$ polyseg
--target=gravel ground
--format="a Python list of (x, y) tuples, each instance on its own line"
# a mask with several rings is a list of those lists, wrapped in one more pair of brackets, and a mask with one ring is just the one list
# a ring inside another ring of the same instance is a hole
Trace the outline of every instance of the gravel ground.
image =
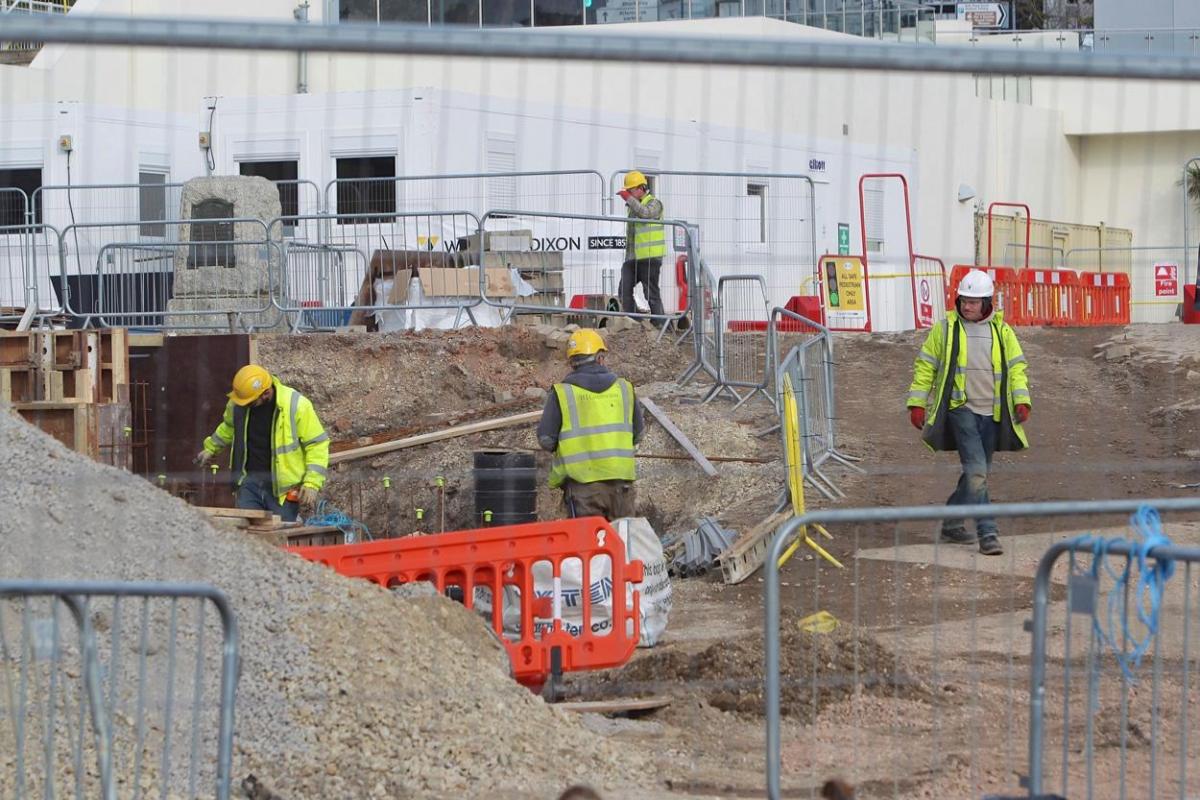
[[(213, 584), (229, 595), (242, 636), (234, 773), (236, 783), (250, 774), (282, 798), (420, 796), (552, 797), (576, 779), (612, 789), (619, 796), (638, 796), (637, 777), (654, 774), (638, 753), (619, 749), (584, 728), (576, 718), (550, 707), (509, 678), (507, 658), (480, 620), (456, 604), (442, 599), (400, 600), (367, 583), (346, 580), (318, 566), (212, 526), (204, 516), (133, 475), (87, 461), (8, 413), (0, 413), (0, 476), (6, 508), (0, 523), (0, 578), (196, 581)], [(198, 628), (182, 613), (178, 624), (181, 653), (193, 642)], [(205, 683), (215, 680), (216, 638), (208, 638)], [(148, 655), (155, 674), (161, 674), (162, 648), (156, 644)], [(12, 766), (0, 771), (0, 795), (7, 795)], [(128, 734), (128, 723), (117, 724), (117, 739)], [(157, 610), (151, 628), (162, 633), (160, 614)], [(0, 628), (11, 644), (12, 627)]]

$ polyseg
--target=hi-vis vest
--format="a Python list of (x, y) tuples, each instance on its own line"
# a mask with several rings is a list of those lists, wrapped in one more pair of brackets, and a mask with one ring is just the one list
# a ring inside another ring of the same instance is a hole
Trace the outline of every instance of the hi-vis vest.
[(634, 397), (632, 386), (628, 381), (619, 378), (604, 392), (592, 392), (570, 384), (560, 383), (553, 385), (561, 411), (562, 425), (549, 477), (550, 487), (561, 487), (567, 478), (580, 483), (589, 483), (608, 480), (635, 480), (633, 431)]
[[(326, 480), (329, 460), (329, 440), (310, 401), (299, 392), (274, 380), (275, 395), (272, 428), (272, 464), (273, 493), (282, 502), (288, 491), (301, 485), (320, 490)], [(204, 449), (214, 454), (231, 445), (230, 468), (235, 489), (241, 486), (246, 477), (246, 431), (249, 420), (248, 407), (238, 406), (231, 401), (226, 406), (223, 419), (214, 433), (203, 442)]]
[[(664, 226), (651, 223), (635, 222), (632, 225), (634, 233), (634, 255), (636, 259), (663, 258), (666, 254), (666, 238)], [(646, 193), (641, 201), (644, 205), (655, 199), (653, 195)]]

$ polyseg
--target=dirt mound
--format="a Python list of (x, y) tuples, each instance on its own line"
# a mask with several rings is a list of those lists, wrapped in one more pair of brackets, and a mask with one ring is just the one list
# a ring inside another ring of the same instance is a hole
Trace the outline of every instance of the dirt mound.
[[(781, 710), (784, 715), (813, 720), (826, 706), (860, 692), (920, 699), (928, 695), (928, 689), (910, 673), (904, 662), (867, 632), (842, 623), (833, 633), (815, 634), (801, 631), (796, 614), (784, 613), (782, 624), (784, 633), (781, 642)], [(653, 651), (610, 676), (605, 676), (590, 692), (601, 696), (653, 691), (698, 695), (714, 708), (742, 714), (763, 715), (765, 702), (763, 638), (759, 634), (716, 643), (690, 656), (675, 650)]]
[[(0, 412), (0, 473), (6, 512), (0, 518), (0, 578), (207, 582), (229, 595), (241, 633), (234, 767), (235, 783), (250, 774), (284, 798), (492, 795), (552, 796), (581, 775), (598, 785), (629, 787), (645, 766), (634, 752), (619, 751), (509, 679), (507, 659), (480, 619), (445, 599), (400, 600), (366, 582), (343, 579), (326, 569), (248, 539), (242, 534), (214, 529), (204, 516), (135, 476), (86, 460), (9, 414)], [(181, 638), (195, 635), (183, 613), (178, 621)], [(205, 675), (217, 673), (215, 656), (205, 663)], [(159, 650), (150, 659), (160, 666), (167, 659)], [(205, 739), (205, 758), (216, 752)]]

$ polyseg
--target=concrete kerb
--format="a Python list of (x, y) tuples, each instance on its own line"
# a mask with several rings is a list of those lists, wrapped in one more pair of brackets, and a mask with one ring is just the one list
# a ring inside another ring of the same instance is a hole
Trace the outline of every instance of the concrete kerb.
[[(996, 518), (1132, 514), (1145, 504), (1161, 512), (1200, 512), (1200, 498), (1160, 498), (1156, 499), (1073, 501), (1042, 503), (1016, 503), (968, 506), (924, 506), (893, 508), (834, 509), (814, 511), (787, 521), (775, 533), (765, 562), (764, 610), (764, 658), (766, 713), (766, 761), (767, 795), (774, 800), (781, 797), (781, 693), (780, 652), (781, 636), (779, 625), (781, 605), (779, 558), (802, 526), (818, 524), (855, 523), (893, 523), (958, 519), (965, 520), (987, 515)], [(1035, 592), (1035, 613), (1041, 604), (1041, 628), (1037, 628), (1036, 612), (1031, 652), (1045, 651), (1044, 609), (1048, 601), (1049, 575), (1055, 558), (1067, 549), (1067, 545), (1057, 544), (1043, 557), (1038, 570), (1038, 588)], [(1164, 548), (1153, 551), (1150, 556), (1174, 557), (1176, 549), (1191, 555), (1195, 550), (1183, 548)], [(1035, 775), (1033, 717), (1037, 707), (1031, 709), (1030, 772)], [(1113, 553), (1122, 553), (1121, 549), (1111, 549)]]

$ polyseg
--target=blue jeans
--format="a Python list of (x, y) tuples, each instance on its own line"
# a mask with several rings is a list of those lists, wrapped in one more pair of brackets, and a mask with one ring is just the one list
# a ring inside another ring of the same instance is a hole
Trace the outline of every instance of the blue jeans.
[[(963, 505), (986, 504), (990, 502), (987, 481), (989, 469), (997, 442), (999, 426), (991, 417), (974, 413), (965, 405), (949, 412), (947, 422), (955, 435), (962, 471), (955, 490), (947, 501), (947, 505)], [(993, 517), (976, 518), (976, 532), (979, 537), (998, 534), (998, 527)], [(949, 531), (965, 530), (965, 520), (947, 520), (942, 529)]]
[(237, 493), (236, 506), (243, 509), (255, 509), (268, 511), (279, 516), (284, 521), (291, 522), (297, 519), (299, 507), (299, 503), (290, 501), (280, 504), (274, 495), (270, 476), (260, 476), (249, 475), (243, 482)]

